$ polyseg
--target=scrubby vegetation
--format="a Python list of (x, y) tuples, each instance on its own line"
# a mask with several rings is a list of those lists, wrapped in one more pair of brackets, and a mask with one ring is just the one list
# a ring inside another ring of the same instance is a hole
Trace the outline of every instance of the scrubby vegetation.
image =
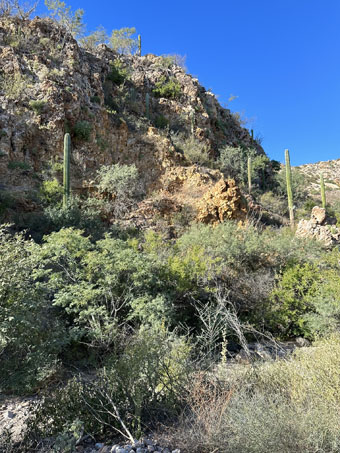
[[(110, 37), (102, 27), (85, 37), (82, 10), (71, 11), (64, 2), (45, 0), (52, 19), (78, 39), (85, 56), (103, 42), (120, 54), (108, 59), (95, 88), (86, 94), (88, 101), (71, 120), (65, 118), (64, 129), (66, 133), (64, 162), (59, 149), (40, 169), (37, 161), (47, 155), (35, 151), (34, 132), (49, 129), (44, 118), (49, 105), (40, 94), (16, 110), (35, 119), (30, 135), (31, 149), (23, 148), (22, 160), (8, 160), (3, 167), (19, 180), (29, 175), (35, 182), (31, 192), (24, 191), (24, 182), (15, 193), (0, 184), (0, 393), (17, 397), (36, 394), (39, 402), (30, 412), (24, 437), (18, 445), (3, 433), (0, 443), (0, 451), (38, 451), (73, 452), (83, 435), (98, 440), (125, 438), (131, 440), (152, 433), (185, 452), (314, 453), (334, 453), (340, 451), (339, 408), (340, 251), (315, 240), (298, 238), (289, 224), (285, 168), (265, 155), (257, 140), (242, 130), (247, 145), (226, 132), (228, 122), (238, 116), (222, 108), (214, 118), (201, 88), (200, 94), (205, 101), (173, 113), (187, 96), (180, 82), (184, 60), (179, 55), (164, 55), (151, 60), (159, 75), (138, 92), (132, 75), (133, 55), (140, 64), (141, 40), (135, 37), (135, 28), (114, 29)], [(241, 217), (211, 225), (198, 223), (196, 198), (202, 199), (206, 181), (206, 193), (225, 178), (237, 181), (223, 190), (235, 191), (246, 207)], [(310, 213), (317, 200), (306, 192), (306, 176), (292, 168), (290, 206), (296, 220)], [(12, 77), (1, 75), (2, 86), (9, 101), (24, 95), (33, 80), (18, 72)], [(22, 10), (18, 2), (0, 1), (0, 16), (23, 15), (26, 20), (34, 10)], [(50, 38), (39, 38), (39, 45), (52, 61), (59, 62), (64, 49), (52, 46)], [(200, 185), (179, 192), (184, 203), (166, 211), (176, 203), (176, 185), (183, 187), (190, 170)], [(330, 229), (339, 224), (339, 206), (326, 204), (324, 190), (322, 198), (328, 214), (335, 217)], [(92, 118), (103, 108), (109, 132), (100, 130)], [(61, 82), (64, 72), (57, 67), (40, 78)], [(14, 33), (4, 38), (15, 49), (26, 36)], [(124, 140), (139, 144), (140, 148), (123, 152)], [(114, 128), (116, 151), (110, 140), (110, 127)], [(62, 91), (71, 104), (71, 86)], [(84, 184), (79, 168), (91, 175)], [(164, 212), (152, 213), (158, 200)], [(204, 117), (204, 130), (198, 126), (199, 116)], [(71, 68), (77, 61), (69, 59), (64, 64)], [(0, 130), (0, 139), (7, 139), (7, 131)], [(171, 70), (181, 71), (178, 80)]]

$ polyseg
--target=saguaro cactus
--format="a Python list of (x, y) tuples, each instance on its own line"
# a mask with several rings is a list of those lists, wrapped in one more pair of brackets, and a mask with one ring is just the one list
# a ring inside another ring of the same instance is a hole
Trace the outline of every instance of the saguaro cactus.
[(285, 151), (286, 174), (287, 193), (288, 199), (288, 203), (290, 222), (291, 228), (294, 228), (294, 210), (293, 203), (292, 182), (291, 169), (290, 162), (290, 158), (289, 151), (287, 148)]
[(326, 208), (326, 198), (325, 185), (324, 180), (322, 172), (320, 175), (320, 182), (321, 192), (322, 206), (325, 210)]
[(145, 98), (145, 110), (146, 116), (149, 120), (150, 118), (150, 97), (149, 93), (146, 93)]
[(141, 35), (138, 35), (138, 55), (141, 56)]
[(251, 193), (252, 185), (252, 177), (251, 179), (252, 173), (252, 163), (251, 156), (248, 156), (248, 169), (247, 167), (248, 173), (248, 190), (249, 194)]
[(70, 193), (70, 163), (71, 143), (70, 134), (66, 133), (64, 137), (64, 153), (63, 176), (63, 186), (64, 190), (63, 195), (63, 206), (65, 209), (68, 205)]

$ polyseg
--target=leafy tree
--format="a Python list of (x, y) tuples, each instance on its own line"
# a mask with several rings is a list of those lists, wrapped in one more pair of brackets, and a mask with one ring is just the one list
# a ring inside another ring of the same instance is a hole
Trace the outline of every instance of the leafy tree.
[(58, 355), (68, 340), (63, 323), (58, 317), (46, 296), (45, 290), (37, 278), (41, 264), (39, 258), (39, 246), (32, 241), (26, 241), (22, 234), (11, 235), (7, 227), (0, 227), (0, 234), (0, 384), (0, 389), (25, 390), (30, 390), (56, 372), (58, 364)]
[(112, 49), (119, 53), (123, 54), (132, 55), (136, 53), (138, 49), (138, 39), (132, 36), (136, 33), (136, 29), (134, 27), (128, 28), (130, 27), (125, 27), (117, 30), (113, 30), (111, 35), (109, 39)]
[(69, 32), (75, 37), (81, 36), (83, 33), (85, 28), (85, 24), (83, 23), (84, 9), (78, 9), (72, 14), (71, 7), (66, 6), (65, 2), (58, 0), (45, 0), (45, 4), (50, 13), (51, 18), (59, 22)]
[(94, 31), (94, 32), (89, 35), (85, 36), (79, 40), (81, 46), (90, 51), (94, 51), (99, 44), (106, 44), (108, 41), (108, 36), (104, 27), (100, 26)]

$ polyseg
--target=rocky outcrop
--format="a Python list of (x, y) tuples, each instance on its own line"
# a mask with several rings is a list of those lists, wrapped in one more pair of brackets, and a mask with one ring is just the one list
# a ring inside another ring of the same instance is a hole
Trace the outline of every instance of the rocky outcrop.
[(311, 218), (310, 220), (301, 220), (297, 226), (296, 235), (297, 237), (306, 238), (313, 238), (318, 240), (324, 243), (328, 247), (332, 247), (340, 243), (340, 229), (333, 225), (327, 223), (326, 209), (318, 207), (314, 207), (312, 211)]
[[(221, 107), (213, 93), (204, 89), (195, 78), (188, 74), (180, 67), (161, 57), (149, 54), (141, 57), (119, 55), (104, 45), (100, 45), (92, 54), (79, 47), (77, 42), (58, 25), (49, 19), (36, 18), (32, 21), (15, 18), (0, 19), (0, 180), (4, 191), (30, 194), (38, 190), (43, 181), (52, 174), (61, 181), (62, 175), (58, 168), (63, 158), (63, 136), (66, 131), (70, 132), (73, 146), (71, 162), (71, 188), (77, 192), (89, 189), (99, 166), (117, 163), (136, 165), (139, 171), (141, 192), (146, 200), (154, 191), (169, 192), (171, 200), (176, 200), (175, 190), (180, 189), (181, 197), (195, 180), (198, 185), (207, 177), (201, 171), (186, 169), (188, 163), (182, 153), (173, 146), (169, 131), (180, 132), (185, 137), (195, 136), (208, 149), (212, 159), (218, 152), (219, 147), (226, 144), (256, 148), (258, 153), (264, 153), (262, 148), (251, 137), (229, 110)], [(158, 97), (154, 92), (157, 83), (162, 80), (174, 80), (181, 88), (177, 97)], [(123, 81), (117, 82), (112, 71), (118, 65), (124, 72)], [(162, 129), (159, 125), (159, 118), (168, 126)], [(148, 113), (146, 107), (146, 94), (149, 101)]]
[(246, 202), (234, 180), (232, 179), (226, 180), (222, 179), (216, 184), (206, 193), (198, 204), (198, 208), (197, 221), (208, 224), (216, 224), (228, 220), (238, 220), (243, 221), (246, 219), (247, 211), (247, 206)]

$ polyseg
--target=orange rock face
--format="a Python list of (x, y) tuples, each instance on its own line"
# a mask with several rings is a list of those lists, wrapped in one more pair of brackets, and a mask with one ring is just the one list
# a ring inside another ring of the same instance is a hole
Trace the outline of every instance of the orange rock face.
[(203, 197), (197, 206), (198, 208), (197, 221), (208, 224), (215, 224), (232, 219), (244, 221), (246, 219), (247, 211), (247, 207), (246, 202), (242, 195), (240, 190), (233, 179), (226, 180), (222, 179), (215, 184)]

